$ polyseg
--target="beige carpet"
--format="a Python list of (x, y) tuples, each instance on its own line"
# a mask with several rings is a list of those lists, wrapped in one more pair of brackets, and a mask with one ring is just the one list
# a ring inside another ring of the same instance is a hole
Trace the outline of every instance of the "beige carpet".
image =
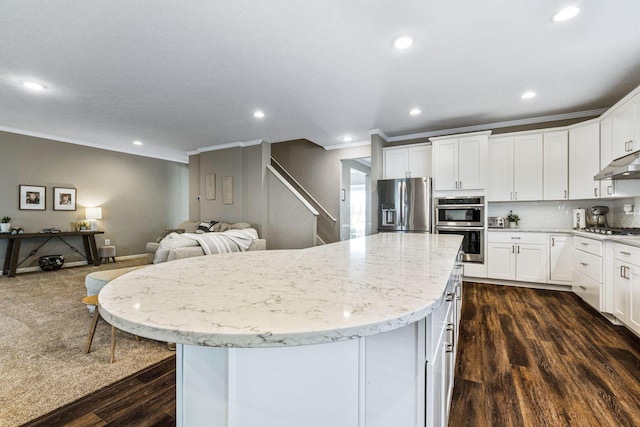
[(116, 342), (116, 363), (109, 364), (110, 346), (110, 326), (100, 319), (90, 354), (84, 354), (83, 350), (88, 330), (90, 318), (86, 307), (80, 300), (87, 294), (83, 279), (89, 272), (144, 264), (147, 259), (136, 259), (98, 266), (65, 268), (55, 272), (20, 273), (14, 278), (0, 277), (0, 332), (2, 348), (0, 352), (0, 427), (17, 426), (73, 401), (174, 354), (168, 350), (166, 344), (146, 339), (137, 340), (131, 335), (118, 330)]

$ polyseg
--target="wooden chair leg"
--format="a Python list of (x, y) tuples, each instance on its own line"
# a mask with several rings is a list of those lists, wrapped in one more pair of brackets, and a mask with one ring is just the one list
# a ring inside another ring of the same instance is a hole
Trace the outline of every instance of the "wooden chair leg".
[(90, 325), (89, 329), (89, 333), (87, 339), (84, 350), (85, 354), (89, 353), (92, 342), (95, 332), (98, 319), (99, 315), (100, 317), (99, 311), (97, 305), (94, 310), (93, 316)]
[(112, 327), (111, 336), (111, 359), (110, 363), (114, 363), (115, 359), (115, 347), (116, 333), (116, 329), (113, 325)]

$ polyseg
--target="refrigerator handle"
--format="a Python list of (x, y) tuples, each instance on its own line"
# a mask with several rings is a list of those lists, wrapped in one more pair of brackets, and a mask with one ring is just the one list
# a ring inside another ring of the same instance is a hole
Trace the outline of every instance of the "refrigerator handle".
[(407, 204), (406, 197), (406, 181), (401, 181), (400, 186), (400, 193), (401, 207), (399, 210), (399, 220), (398, 224), (399, 226), (404, 228), (406, 226), (405, 221), (405, 213)]

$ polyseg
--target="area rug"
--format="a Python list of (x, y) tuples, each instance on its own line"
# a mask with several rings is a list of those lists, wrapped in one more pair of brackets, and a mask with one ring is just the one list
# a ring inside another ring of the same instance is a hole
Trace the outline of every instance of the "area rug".
[(146, 263), (146, 259), (135, 259), (98, 266), (86, 266), (66, 268), (56, 271), (19, 274), (14, 278), (0, 277), (0, 333), (2, 349), (0, 353), (0, 427), (17, 426), (104, 387), (174, 354), (168, 350), (166, 343), (145, 339), (138, 341), (130, 334), (118, 330), (116, 342), (116, 363), (110, 364), (110, 326), (103, 321), (99, 321), (90, 354), (83, 354), (91, 316), (81, 300), (86, 294), (84, 279), (87, 274), (93, 271), (133, 266)]

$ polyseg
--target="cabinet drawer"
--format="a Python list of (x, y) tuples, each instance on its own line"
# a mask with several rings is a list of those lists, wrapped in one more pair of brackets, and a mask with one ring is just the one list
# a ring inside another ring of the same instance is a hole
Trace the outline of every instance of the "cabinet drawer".
[(530, 232), (496, 232), (488, 231), (488, 243), (512, 243), (516, 244), (520, 243), (525, 244), (547, 244), (548, 235), (546, 233)]
[(593, 254), (574, 249), (573, 254), (573, 267), (574, 271), (578, 272), (602, 284), (602, 258)]
[(615, 258), (622, 261), (635, 265), (640, 266), (640, 248), (617, 243), (614, 246)]
[(600, 296), (601, 284), (577, 271), (574, 271), (572, 288), (573, 292), (590, 305), (597, 310), (601, 312), (600, 303)]
[(574, 248), (599, 256), (603, 256), (603, 243), (602, 241), (586, 238), (579, 236), (574, 236), (573, 243), (574, 241)]

